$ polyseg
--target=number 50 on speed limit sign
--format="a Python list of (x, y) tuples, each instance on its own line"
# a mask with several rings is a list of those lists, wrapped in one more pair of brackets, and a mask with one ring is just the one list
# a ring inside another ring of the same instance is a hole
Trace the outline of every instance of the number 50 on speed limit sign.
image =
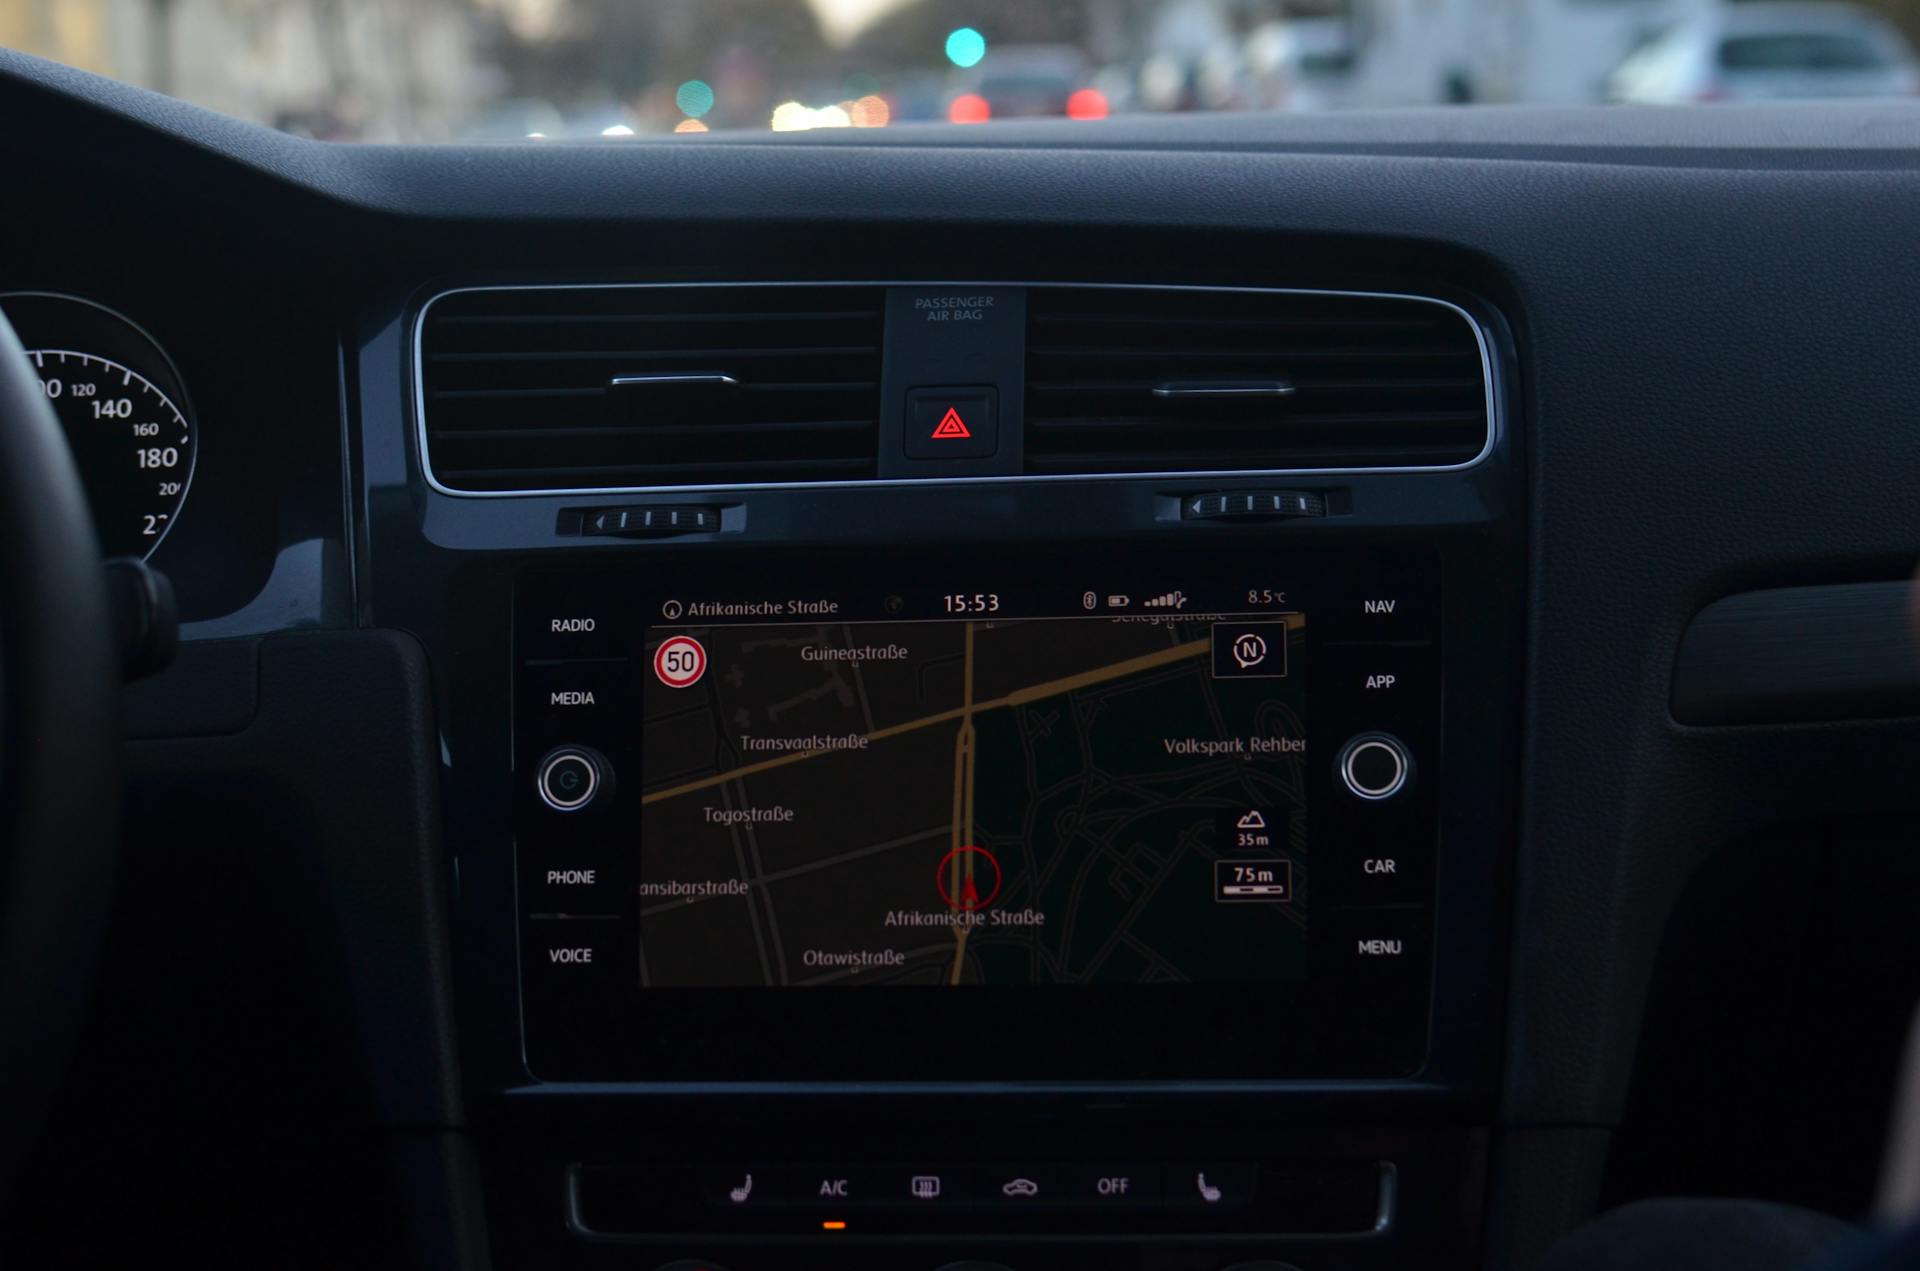
[(687, 688), (699, 681), (705, 672), (708, 659), (703, 646), (690, 636), (678, 635), (665, 640), (656, 652), (653, 661), (655, 673), (662, 683), (671, 688)]

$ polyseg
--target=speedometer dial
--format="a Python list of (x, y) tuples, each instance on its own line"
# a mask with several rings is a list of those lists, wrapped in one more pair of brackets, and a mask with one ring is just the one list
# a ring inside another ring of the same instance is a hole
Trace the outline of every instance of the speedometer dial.
[(43, 390), (60, 417), (92, 504), (96, 527), (106, 556), (146, 556), (166, 533), (184, 500), (194, 456), (193, 430), (181, 408), (149, 380), (121, 363), (77, 350), (28, 349), (28, 355), (38, 369)]
[(104, 554), (145, 558), (158, 546), (178, 519), (190, 485), (196, 453), (196, 432), (179, 379), (166, 355), (143, 331), (116, 313), (89, 302), (51, 294), (22, 293), (0, 297), (0, 305), (17, 330), (47, 398), (61, 422), (88, 495)]

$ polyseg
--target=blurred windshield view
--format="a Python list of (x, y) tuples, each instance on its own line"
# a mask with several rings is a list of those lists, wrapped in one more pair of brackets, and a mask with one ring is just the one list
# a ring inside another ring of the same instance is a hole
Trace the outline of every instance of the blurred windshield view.
[(496, 142), (743, 130), (782, 131), (1049, 116), (1092, 122), (1118, 113), (1227, 110), (1298, 111), (1456, 103), (1705, 103), (1725, 100), (1915, 95), (1920, 77), (1907, 33), (1920, 27), (1920, 0), (1883, 0), (1870, 7), (1814, 0), (1006, 0), (0, 0), (0, 44), (88, 69), (294, 133), (333, 140)]

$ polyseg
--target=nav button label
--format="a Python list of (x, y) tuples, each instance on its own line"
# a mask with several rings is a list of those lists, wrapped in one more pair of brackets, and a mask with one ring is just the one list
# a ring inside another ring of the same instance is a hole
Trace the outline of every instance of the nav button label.
[(1396, 641), (1425, 639), (1428, 615), (1419, 592), (1406, 584), (1390, 583), (1385, 585), (1359, 589), (1337, 607), (1336, 638), (1361, 641)]

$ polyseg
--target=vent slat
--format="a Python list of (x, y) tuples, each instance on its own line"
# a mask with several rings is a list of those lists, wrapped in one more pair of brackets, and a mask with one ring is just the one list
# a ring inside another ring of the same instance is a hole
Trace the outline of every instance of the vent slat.
[(1145, 327), (1160, 331), (1206, 328), (1254, 328), (1266, 330), (1326, 330), (1348, 328), (1378, 330), (1431, 328), (1436, 325), (1434, 320), (1423, 318), (1384, 321), (1366, 318), (1313, 317), (1293, 318), (1172, 315), (1152, 314), (1110, 314), (1094, 312), (1034, 314), (1032, 321), (1035, 326), (1061, 326), (1065, 325)]
[(1133, 346), (1038, 347), (1029, 344), (1028, 358), (1111, 359), (1202, 360), (1209, 361), (1230, 360), (1249, 363), (1257, 368), (1251, 375), (1266, 375), (1284, 363), (1295, 359), (1408, 358), (1419, 359), (1460, 357), (1460, 349), (1441, 345), (1393, 347), (1365, 345), (1343, 347), (1283, 346), (1248, 346), (1224, 348), (1213, 347), (1172, 349), (1165, 345)]
[(803, 420), (726, 424), (654, 424), (609, 426), (447, 429), (435, 434), (445, 441), (492, 441), (591, 438), (693, 439), (716, 436), (736, 437), (779, 432), (847, 433), (865, 436), (875, 428), (874, 420), (824, 421)]
[(689, 324), (727, 322), (764, 322), (783, 321), (816, 322), (873, 320), (880, 316), (879, 310), (843, 309), (806, 312), (772, 311), (756, 312), (748, 311), (717, 313), (655, 313), (639, 312), (608, 314), (578, 313), (544, 314), (475, 314), (451, 316), (435, 320), (448, 327), (513, 325), (532, 326), (563, 324), (595, 325), (657, 323)]
[(428, 356), (428, 361), (434, 363), (567, 361), (633, 361), (678, 358), (720, 361), (733, 358), (858, 356), (878, 353), (878, 344), (854, 346), (696, 348), (676, 349), (570, 350), (492, 352), (488, 351), (435, 353)]
[[(1390, 392), (1442, 391), (1479, 393), (1484, 388), (1480, 378), (1304, 380), (1294, 377), (1294, 388), (1328, 392), (1369, 391)], [(1165, 382), (1160, 376), (1122, 380), (1086, 381), (1043, 381), (1034, 385), (1034, 391), (1044, 393), (1112, 393), (1144, 398), (1152, 393), (1153, 388)]]
[[(602, 397), (611, 389), (596, 387), (543, 387), (508, 389), (441, 389), (430, 394), (436, 400), (497, 400), (551, 397)], [(741, 384), (732, 391), (740, 392), (774, 392), (787, 393), (872, 391), (878, 387), (874, 381), (825, 381), (817, 383), (789, 382)]]
[(1065, 428), (1078, 429), (1166, 429), (1170, 422), (1187, 429), (1230, 429), (1244, 433), (1260, 430), (1274, 432), (1328, 426), (1362, 428), (1372, 425), (1400, 425), (1438, 428), (1453, 424), (1477, 423), (1485, 417), (1478, 411), (1422, 412), (1340, 412), (1311, 414), (1295, 412), (1277, 413), (1269, 417), (1242, 419), (1210, 419), (1200, 415), (1172, 418), (1167, 416), (1029, 417), (1026, 422), (1028, 430)]
[[(1052, 452), (1039, 456), (1029, 455), (1027, 467), (1035, 474), (1118, 472), (1234, 471), (1282, 468), (1380, 467), (1376, 453), (1363, 448), (1322, 446), (1318, 447), (1290, 447), (1283, 451), (1251, 452), (1244, 463), (1222, 463), (1217, 452), (1198, 450), (1162, 452), (1117, 456), (1105, 451)], [(1424, 466), (1452, 462), (1457, 446), (1407, 446), (1399, 466)]]
[[(1485, 447), (1489, 417), (1481, 347), (1472, 324), (1450, 308), (1411, 298), (1304, 293), (1187, 290), (1049, 288), (1030, 291), (1026, 380), (1025, 472), (1036, 474), (1278, 470), (1449, 466), (1470, 461)], [(1158, 384), (1208, 382), (1284, 382), (1295, 390), (1285, 397), (1156, 397)]]
[[(790, 460), (779, 465), (777, 476), (767, 467), (749, 462), (661, 464), (614, 466), (534, 467), (514, 469), (454, 469), (438, 474), (443, 481), (508, 477), (525, 484), (525, 488), (550, 488), (569, 483), (618, 479), (621, 483), (686, 485), (827, 479), (826, 474), (844, 475), (855, 480), (872, 464), (854, 460)], [(597, 488), (581, 484), (582, 489)]]
[[(877, 467), (882, 291), (873, 287), (741, 287), (547, 288), (482, 290), (449, 294), (434, 303), (422, 325), (420, 357), (427, 456), (441, 485), (472, 493), (871, 479)], [(611, 376), (638, 371), (733, 375), (738, 385), (668, 384), (612, 389)]]

